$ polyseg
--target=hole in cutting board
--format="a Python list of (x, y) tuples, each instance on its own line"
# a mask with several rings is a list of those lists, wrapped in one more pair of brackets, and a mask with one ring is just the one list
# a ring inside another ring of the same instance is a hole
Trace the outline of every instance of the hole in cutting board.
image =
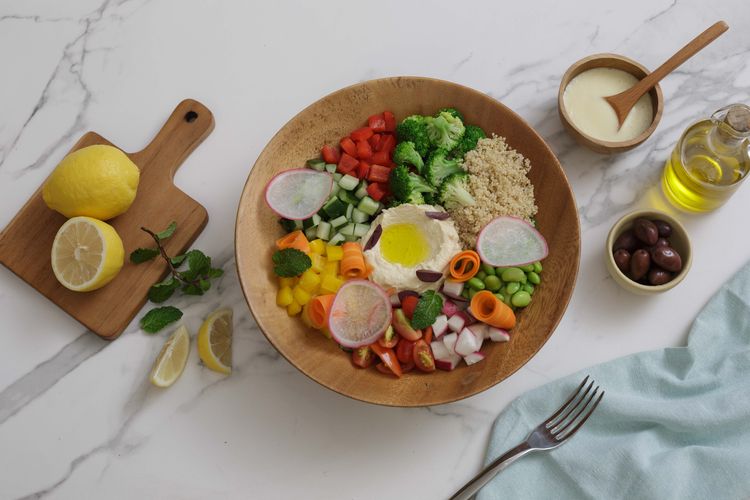
[(191, 110), (186, 113), (184, 117), (185, 121), (190, 123), (194, 121), (198, 118), (198, 114), (194, 111)]

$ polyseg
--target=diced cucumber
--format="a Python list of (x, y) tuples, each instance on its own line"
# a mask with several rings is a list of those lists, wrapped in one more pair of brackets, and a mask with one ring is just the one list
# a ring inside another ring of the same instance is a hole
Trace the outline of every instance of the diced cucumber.
[(325, 166), (325, 170), (330, 173), (335, 173), (337, 169), (337, 165), (335, 164), (326, 164)]
[(341, 189), (337, 195), (338, 198), (343, 202), (356, 206), (360, 201), (352, 192)]
[(356, 210), (354, 206), (350, 204), (351, 205), (347, 205), (346, 212), (346, 217), (348, 220), (352, 220), (353, 211)]
[(322, 220), (321, 216), (317, 214), (313, 214), (312, 218), (311, 216), (313, 222), (313, 226), (317, 226)]
[(379, 203), (368, 196), (366, 196), (360, 200), (357, 206), (359, 210), (371, 216), (377, 212), (380, 207)]
[(338, 181), (339, 186), (344, 189), (350, 191), (355, 189), (359, 183), (359, 179), (353, 176), (346, 174)]
[(344, 235), (339, 232), (338, 232), (330, 239), (328, 243), (332, 245), (337, 245), (340, 243), (344, 242), (346, 238), (345, 235)]
[(339, 231), (342, 234), (346, 236), (353, 236), (354, 232), (355, 224), (351, 223), (349, 223), (341, 228)]
[(314, 221), (312, 217), (309, 218), (302, 221), (304, 226), (302, 227), (306, 230), (309, 228), (314, 227), (317, 225)]
[(354, 231), (354, 235), (358, 237), (363, 237), (370, 229), (370, 225), (368, 224), (355, 224)]
[(337, 182), (343, 177), (341, 173), (335, 172), (334, 171), (333, 176), (334, 180)]
[(334, 197), (325, 204), (322, 209), (327, 215), (329, 219), (335, 218), (345, 214), (346, 210), (346, 204), (339, 199)]
[(324, 171), (326, 165), (325, 161), (319, 158), (314, 158), (316, 159), (311, 159), (306, 162), (306, 165), (310, 168), (311, 168), (317, 171)]
[(327, 220), (330, 218), (325, 211), (321, 208), (317, 213), (317, 215), (321, 217), (322, 220)]
[(330, 221), (331, 226), (335, 229), (346, 224), (348, 221), (345, 215), (340, 216)]
[(355, 242), (359, 240), (359, 237), (358, 237), (354, 235), (349, 235), (345, 236), (347, 242)]
[(317, 238), (317, 236), (318, 226), (311, 226), (304, 231), (304, 233), (308, 240), (312, 240)]
[(357, 208), (353, 208), (351, 220), (356, 223), (364, 223), (368, 221), (370, 217), (369, 215)]
[(336, 196), (341, 189), (338, 183), (333, 183), (332, 185), (331, 194)]
[(330, 223), (326, 222), (322, 222), (317, 226), (317, 230), (316, 234), (317, 238), (327, 241), (331, 235), (331, 231), (332, 227)]
[(367, 189), (368, 185), (366, 181), (363, 180), (355, 192), (355, 196), (359, 199), (361, 199), (368, 195)]
[[(292, 232), (299, 228), (297, 226), (298, 221), (283, 218), (279, 220), (279, 222), (283, 229), (287, 232)], [(348, 209), (347, 210), (350, 212)]]

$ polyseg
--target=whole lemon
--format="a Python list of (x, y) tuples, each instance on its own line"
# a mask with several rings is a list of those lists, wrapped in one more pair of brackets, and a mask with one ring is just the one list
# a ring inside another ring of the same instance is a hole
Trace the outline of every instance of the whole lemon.
[(135, 199), (140, 173), (138, 167), (120, 150), (112, 146), (104, 145), (92, 145), (68, 154), (58, 165), (43, 186), (42, 196), (47, 206), (67, 217), (86, 216), (102, 220), (108, 220), (127, 211)]

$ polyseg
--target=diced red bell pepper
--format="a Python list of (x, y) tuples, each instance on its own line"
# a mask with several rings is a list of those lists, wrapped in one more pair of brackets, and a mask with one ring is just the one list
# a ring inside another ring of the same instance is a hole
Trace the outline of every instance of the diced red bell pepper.
[(379, 201), (387, 194), (387, 190), (385, 185), (377, 182), (373, 182), (368, 185), (367, 190), (368, 195), (375, 200)]
[(381, 134), (375, 134), (367, 140), (374, 151), (376, 151), (379, 146), (381, 139)]
[(368, 117), (368, 123), (369, 127), (375, 132), (382, 132), (386, 130), (386, 122), (383, 114), (378, 114)]
[(357, 169), (357, 177), (361, 179), (365, 179), (367, 176), (369, 172), (370, 168), (370, 164), (364, 161), (360, 161), (358, 166)]
[(392, 152), (396, 145), (396, 141), (395, 137), (391, 134), (383, 134), (380, 142), (378, 151), (383, 151)]
[(383, 165), (387, 167), (390, 169), (392, 169), (396, 167), (397, 165), (392, 161), (390, 160)]
[(389, 178), (390, 172), (391, 170), (387, 167), (380, 165), (372, 164), (368, 175), (367, 180), (372, 182), (387, 183)]
[(346, 153), (343, 153), (338, 164), (338, 171), (343, 174), (350, 174), (354, 169), (358, 167), (359, 161), (355, 158)]
[(396, 128), (396, 122), (395, 117), (393, 113), (389, 111), (384, 111), (383, 115), (385, 123), (385, 131), (390, 132), (395, 132)]
[(357, 157), (361, 160), (369, 160), (372, 155), (372, 148), (367, 140), (362, 140), (360, 141), (356, 141), (357, 151)]
[(325, 144), (321, 150), (321, 154), (325, 162), (329, 164), (338, 164), (340, 158), (340, 154), (339, 149)]
[(344, 137), (340, 142), (341, 149), (346, 153), (351, 156), (356, 157), (357, 153), (357, 149), (355, 144), (350, 137)]
[(373, 163), (383, 165), (390, 161), (390, 156), (388, 152), (382, 151), (374, 152), (370, 160)]
[(353, 131), (350, 135), (351, 139), (355, 141), (367, 140), (374, 134), (373, 130), (369, 127), (363, 127)]

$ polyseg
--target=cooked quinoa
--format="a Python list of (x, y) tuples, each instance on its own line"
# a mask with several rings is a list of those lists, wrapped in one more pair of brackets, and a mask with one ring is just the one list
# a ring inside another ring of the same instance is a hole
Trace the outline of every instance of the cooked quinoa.
[(474, 248), (479, 231), (492, 219), (499, 216), (515, 216), (531, 222), (537, 211), (532, 184), (527, 176), (531, 166), (529, 160), (506, 144), (505, 138), (494, 135), (490, 138), (481, 139), (475, 149), (466, 154), (463, 165), (470, 174), (468, 181), (469, 191), (476, 201), (476, 205), (450, 210), (464, 248)]

